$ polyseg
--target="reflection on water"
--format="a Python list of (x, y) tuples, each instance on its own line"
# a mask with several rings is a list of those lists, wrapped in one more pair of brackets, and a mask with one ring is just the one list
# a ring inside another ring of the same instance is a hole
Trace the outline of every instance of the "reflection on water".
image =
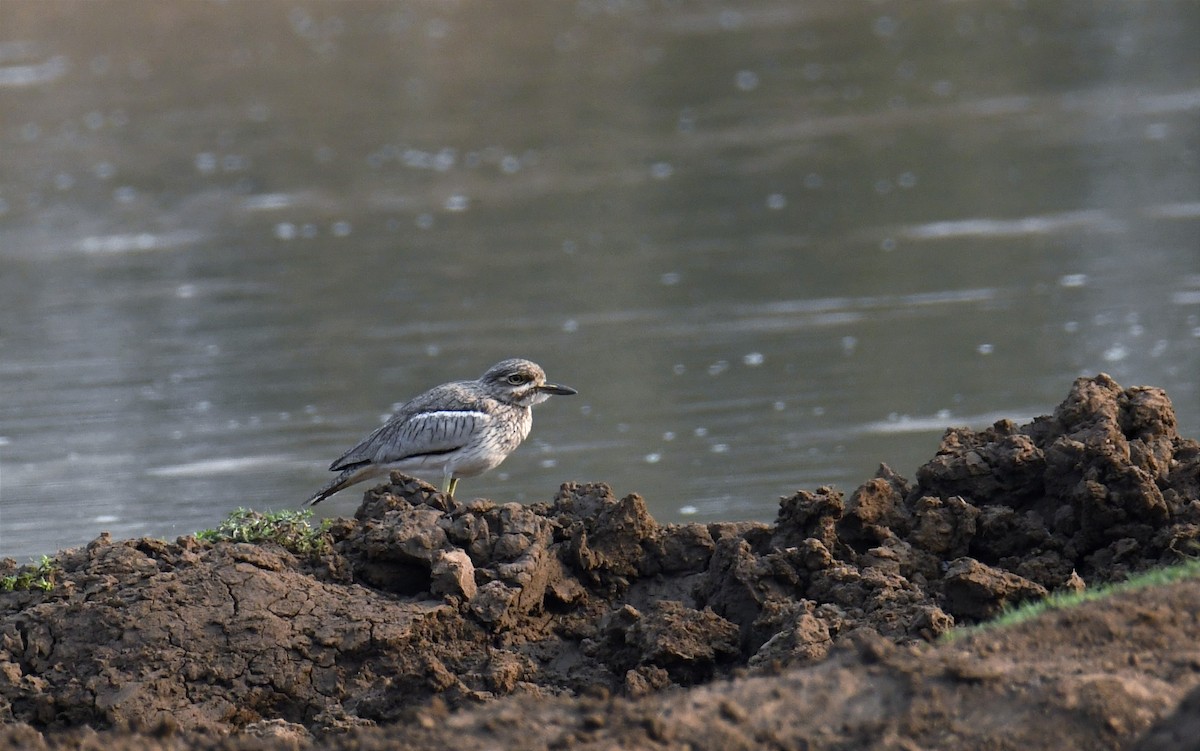
[[(885, 461), (907, 475), (934, 451), (943, 426), (1025, 418), (1051, 410), (1076, 375), (1107, 371), (1124, 384), (1160, 384), (1173, 395), (1185, 435), (1200, 435), (1200, 69), (1194, 50), (1200, 5), (967, 2), (948, 4), (759, 3), (745, 8), (639, 3), (484, 4), (356, 3), (0, 3), (0, 554), (22, 557), (88, 541), (101, 530), (171, 537), (213, 525), (234, 507), (294, 507), (326, 479), (325, 466), (405, 399), (438, 382), (475, 376), (501, 357), (529, 356), (581, 396), (539, 409), (531, 439), (495, 472), (460, 483), (460, 493), (528, 501), (550, 498), (562, 480), (602, 480), (644, 495), (660, 519), (772, 518), (778, 496), (829, 482), (849, 490)], [(351, 514), (359, 492), (350, 490), (317, 507), (325, 514)]]

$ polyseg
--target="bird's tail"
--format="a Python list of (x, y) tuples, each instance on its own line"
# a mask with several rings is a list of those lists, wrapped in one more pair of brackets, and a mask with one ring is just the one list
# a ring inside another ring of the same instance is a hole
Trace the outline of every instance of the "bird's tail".
[(349, 486), (382, 474), (384, 470), (373, 464), (351, 466), (345, 469), (335, 478), (320, 490), (315, 493), (306, 501), (304, 505), (313, 506), (330, 496)]

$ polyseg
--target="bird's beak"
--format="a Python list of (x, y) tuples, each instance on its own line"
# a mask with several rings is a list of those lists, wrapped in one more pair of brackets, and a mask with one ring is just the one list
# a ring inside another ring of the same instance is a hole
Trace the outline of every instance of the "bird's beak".
[(567, 386), (547, 383), (537, 387), (537, 392), (557, 395), (574, 395), (578, 393), (577, 390)]

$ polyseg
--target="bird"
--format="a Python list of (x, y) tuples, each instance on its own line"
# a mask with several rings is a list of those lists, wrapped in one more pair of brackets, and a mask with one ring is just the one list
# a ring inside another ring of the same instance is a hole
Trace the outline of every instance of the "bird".
[(459, 478), (477, 476), (496, 467), (528, 437), (532, 423), (531, 406), (544, 402), (553, 395), (573, 395), (579, 393), (571, 387), (547, 382), (543, 368), (527, 359), (513, 358), (497, 362), (477, 380), (457, 381), (436, 386), (403, 404), (385, 423), (332, 463), (328, 469), (340, 473), (305, 502), (310, 507), (348, 486), (397, 470), (405, 472), (441, 470), (443, 492), (453, 496)]

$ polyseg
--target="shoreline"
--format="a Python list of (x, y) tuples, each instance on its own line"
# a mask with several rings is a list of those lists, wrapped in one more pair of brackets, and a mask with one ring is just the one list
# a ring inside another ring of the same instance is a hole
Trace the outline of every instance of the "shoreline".
[[(88, 738), (98, 748), (215, 748), (239, 738), (256, 748), (481, 748), (504, 741), (527, 747), (602, 748), (616, 745), (684, 748), (812, 747), (817, 748), (1125, 748), (1139, 737), (1172, 732), (1171, 713), (1200, 682), (1191, 613), (1200, 612), (1200, 581), (1188, 580), (1044, 615), (1019, 626), (938, 642), (952, 627), (988, 620), (1010, 605), (1103, 583), (1200, 553), (1200, 443), (1178, 435), (1169, 398), (1159, 388), (1122, 388), (1104, 375), (1078, 379), (1054, 413), (1019, 426), (1004, 420), (985, 430), (948, 429), (937, 454), (908, 480), (886, 466), (850, 494), (824, 487), (783, 498), (776, 521), (659, 525), (636, 493), (617, 499), (606, 484), (565, 484), (550, 504), (459, 503), (426, 484), (400, 475), (368, 491), (354, 518), (332, 521), (325, 547), (295, 553), (273, 543), (100, 539), (56, 555), (53, 586), (0, 592), (0, 747), (73, 748)], [(0, 577), (21, 570), (7, 560)]]

